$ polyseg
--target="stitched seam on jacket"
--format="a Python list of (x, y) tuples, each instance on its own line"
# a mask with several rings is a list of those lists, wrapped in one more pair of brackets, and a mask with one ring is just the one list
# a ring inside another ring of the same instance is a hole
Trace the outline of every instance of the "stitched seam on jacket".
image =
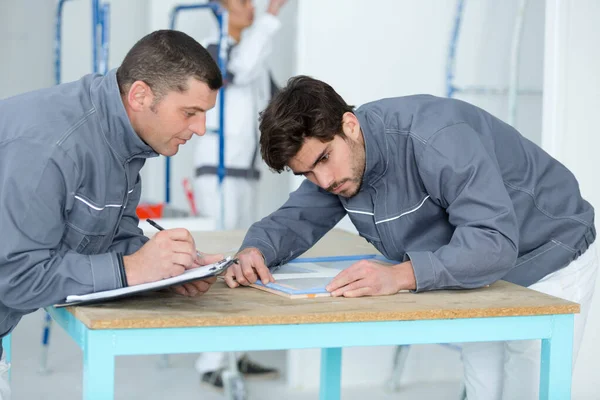
[(427, 145), (428, 144), (426, 140), (425, 139), (421, 137), (417, 134), (411, 131), (407, 131), (408, 135), (416, 139), (425, 145)]
[(256, 240), (264, 243), (265, 244), (274, 252), (275, 256), (277, 256), (277, 252), (275, 248), (268, 242), (265, 240), (261, 238), (253, 238)]
[(555, 239), (552, 239), (551, 241), (560, 246), (573, 253), (576, 253), (577, 250), (573, 248), (562, 242)]
[(527, 190), (524, 190), (509, 183), (510, 182), (503, 181), (505, 185), (515, 190), (523, 192), (529, 194), (532, 199), (534, 206), (542, 213), (549, 218), (557, 220), (560, 219), (568, 219), (573, 220), (582, 224), (586, 226), (586, 227), (590, 227), (591, 225), (585, 221), (579, 218), (572, 216), (555, 216), (549, 213), (540, 207), (537, 202), (535, 196), (534, 192), (531, 192)]
[(93, 262), (90, 256), (88, 256), (90, 260), (90, 267), (92, 276), (92, 280), (94, 289), (94, 291), (97, 291), (96, 282), (94, 271)]
[(83, 117), (79, 120), (64, 133), (62, 137), (58, 140), (56, 144), (57, 146), (61, 146), (68, 137), (78, 128), (84, 123), (86, 122), (88, 117), (95, 112), (95, 111), (94, 107), (85, 113)]
[(427, 145), (427, 141), (416, 133), (409, 130), (392, 129), (388, 129), (387, 128), (386, 133), (390, 133), (405, 134), (410, 137), (415, 139), (422, 143), (422, 144)]
[[(386, 158), (384, 161), (385, 165), (384, 169), (381, 174), (377, 176), (372, 179), (372, 183), (374, 183), (380, 179), (387, 171), (389, 164), (389, 162)], [(382, 117), (376, 112), (374, 110), (370, 110), (366, 113), (368, 114), (369, 113), (375, 115), (380, 121), (383, 129), (386, 130), (386, 126), (384, 121)], [(388, 139), (384, 137), (385, 147), (386, 153), (390, 154), (389, 153), (389, 145), (387, 140)]]
[(428, 252), (428, 256), (430, 260), (433, 276), (433, 280), (432, 284), (435, 288), (436, 286), (437, 278), (436, 271), (434, 267), (434, 263), (432, 257), (433, 252)]
[(519, 266), (529, 262), (538, 257), (553, 249), (559, 245), (555, 243), (554, 244), (554, 245), (540, 253), (535, 255), (535, 256), (516, 265), (515, 264), (515, 268)]
[[(463, 121), (459, 121), (444, 126), (438, 129), (437, 131), (433, 132), (429, 139), (429, 140), (426, 141), (425, 144), (431, 145), (431, 143), (437, 134), (443, 130), (453, 126), (467, 124)], [(416, 133), (413, 134), (416, 135)]]

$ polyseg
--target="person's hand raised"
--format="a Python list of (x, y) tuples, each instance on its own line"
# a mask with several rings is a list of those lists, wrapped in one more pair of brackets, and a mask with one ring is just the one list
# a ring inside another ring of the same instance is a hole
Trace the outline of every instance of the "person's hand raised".
[(288, 0), (270, 0), (269, 5), (267, 9), (267, 13), (269, 13), (275, 16), (277, 16), (278, 15), (281, 8), (286, 2)]

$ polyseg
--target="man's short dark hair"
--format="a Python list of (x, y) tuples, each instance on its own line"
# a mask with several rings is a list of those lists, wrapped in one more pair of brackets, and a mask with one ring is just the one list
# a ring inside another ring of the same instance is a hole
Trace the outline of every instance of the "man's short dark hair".
[(207, 84), (211, 90), (218, 90), (223, 84), (221, 72), (218, 66), (204, 47), (188, 35), (182, 32), (171, 30), (158, 30), (147, 35), (137, 42), (129, 51), (117, 71), (117, 80), (121, 94), (126, 94), (132, 84), (136, 81), (143, 81), (151, 88), (155, 96), (159, 99), (170, 91), (184, 92), (188, 89), (187, 84), (189, 78), (194, 78)]
[(328, 84), (319, 80), (303, 75), (289, 78), (286, 86), (273, 98), (267, 107), (260, 115), (260, 144), (262, 158), (271, 169), (279, 173), (283, 171), (290, 161), (298, 152), (307, 138), (315, 138), (325, 143), (334, 139), (335, 135), (345, 136), (342, 129), (342, 119), (345, 112), (353, 112), (354, 107), (347, 104), (337, 92)]

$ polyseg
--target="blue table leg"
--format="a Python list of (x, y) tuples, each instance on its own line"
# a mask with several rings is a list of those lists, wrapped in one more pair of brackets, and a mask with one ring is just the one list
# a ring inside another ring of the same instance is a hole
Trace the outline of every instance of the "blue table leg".
[(110, 400), (114, 399), (115, 358), (113, 342), (113, 338), (110, 332), (88, 330), (84, 346), (83, 394), (83, 400)]
[(554, 316), (552, 328), (552, 333), (550, 338), (542, 340), (541, 357), (540, 386), (540, 400), (562, 400), (571, 398), (572, 360), (573, 335), (574, 327), (574, 316), (572, 314)]
[(321, 352), (321, 365), (320, 388), (320, 400), (339, 400), (341, 396), (341, 370), (342, 348), (323, 348)]

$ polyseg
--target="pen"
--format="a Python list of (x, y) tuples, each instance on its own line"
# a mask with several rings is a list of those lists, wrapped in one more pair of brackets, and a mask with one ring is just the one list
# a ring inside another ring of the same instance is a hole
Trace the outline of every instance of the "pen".
[(166, 230), (165, 229), (154, 221), (150, 219), (146, 219), (147, 222), (155, 228), (160, 231)]
[[(165, 230), (164, 228), (154, 221), (150, 219), (146, 219), (147, 222), (152, 226), (158, 230), (161, 231)], [(196, 249), (196, 254), (198, 258), (202, 258), (204, 256), (197, 250)]]
[[(165, 229), (154, 221), (150, 219), (146, 219), (147, 222), (155, 228), (160, 231), (166, 230)], [(239, 265), (239, 261), (237, 258), (233, 258), (235, 259), (232, 259), (232, 262)], [(203, 256), (199, 251), (196, 251), (197, 256), (200, 258), (204, 257)]]

